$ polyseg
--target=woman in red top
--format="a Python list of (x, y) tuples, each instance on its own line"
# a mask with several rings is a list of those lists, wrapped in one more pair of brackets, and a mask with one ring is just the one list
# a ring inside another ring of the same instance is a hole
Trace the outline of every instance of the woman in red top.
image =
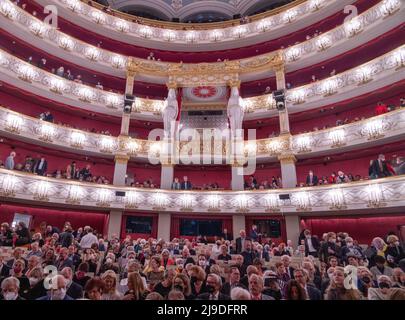
[(388, 108), (387, 105), (383, 104), (382, 102), (378, 102), (378, 103), (375, 110), (376, 115), (380, 115), (388, 112)]

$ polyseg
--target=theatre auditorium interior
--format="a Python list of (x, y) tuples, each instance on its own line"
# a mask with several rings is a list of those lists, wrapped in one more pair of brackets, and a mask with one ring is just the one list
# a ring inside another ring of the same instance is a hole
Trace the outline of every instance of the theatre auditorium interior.
[(405, 300), (405, 2), (400, 0), (252, 0), (0, 0), (0, 300), (163, 300), (274, 300)]

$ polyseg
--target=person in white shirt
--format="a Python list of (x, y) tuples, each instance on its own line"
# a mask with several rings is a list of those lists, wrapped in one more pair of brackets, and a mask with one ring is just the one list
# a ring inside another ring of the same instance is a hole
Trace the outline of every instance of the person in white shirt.
[(90, 228), (89, 230), (88, 228), (88, 233), (84, 236), (82, 238), (80, 242), (80, 247), (83, 249), (89, 249), (94, 244), (98, 244), (98, 238), (93, 234), (93, 230)]

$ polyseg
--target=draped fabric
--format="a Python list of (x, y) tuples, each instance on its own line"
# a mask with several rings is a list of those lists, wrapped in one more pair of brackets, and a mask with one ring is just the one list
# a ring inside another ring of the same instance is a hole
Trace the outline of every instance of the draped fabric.
[[(157, 238), (158, 228), (158, 214), (154, 213), (129, 213), (129, 212), (124, 214), (122, 218), (121, 229), (121, 237), (122, 239), (126, 237), (127, 236), (131, 236), (132, 239), (142, 238), (147, 239), (151, 237), (156, 238)], [(150, 234), (140, 233), (126, 233), (126, 225), (127, 219), (129, 216), (134, 217), (152, 217), (152, 225), (151, 232)]]
[(369, 245), (374, 237), (378, 237), (385, 238), (388, 232), (392, 231), (399, 235), (399, 228), (401, 225), (405, 225), (405, 215), (403, 214), (394, 215), (394, 214), (378, 215), (380, 216), (371, 215), (351, 216), (353, 217), (341, 216), (331, 216), (323, 218), (315, 217), (308, 217), (302, 218), (301, 223), (302, 227), (311, 230), (312, 234), (317, 235), (320, 239), (323, 234), (331, 231), (336, 232), (346, 232), (361, 244), (367, 244)]
[(170, 234), (171, 239), (180, 237), (184, 238), (188, 238), (190, 239), (195, 237), (185, 236), (181, 235), (180, 226), (181, 220), (187, 219), (188, 220), (202, 221), (207, 220), (217, 220), (222, 222), (222, 232), (226, 227), (228, 234), (233, 234), (233, 229), (232, 216), (203, 215), (194, 216), (186, 215), (172, 215), (171, 220), (171, 227)]
[(286, 242), (287, 238), (285, 221), (284, 217), (276, 216), (263, 216), (257, 215), (259, 216), (246, 216), (245, 225), (246, 223), (246, 232), (248, 237), (255, 220), (276, 220), (280, 221), (280, 231), (281, 237), (277, 238), (271, 238), (272, 241), (278, 243), (282, 242)]

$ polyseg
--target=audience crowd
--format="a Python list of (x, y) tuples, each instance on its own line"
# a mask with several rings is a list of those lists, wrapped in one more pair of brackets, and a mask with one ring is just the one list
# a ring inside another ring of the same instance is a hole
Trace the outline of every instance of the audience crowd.
[(22, 221), (12, 228), (8, 223), (1, 223), (0, 240), (0, 264), (1, 300), (75, 300), (79, 299), (102, 300), (326, 300), (405, 300), (405, 255), (403, 247), (395, 233), (391, 232), (383, 238), (375, 237), (368, 247), (360, 244), (346, 233), (327, 232), (319, 239), (308, 230), (303, 230), (298, 240), (298, 245), (294, 248), (292, 241), (277, 244), (268, 239), (258, 238), (257, 227), (253, 226), (249, 236), (241, 229), (239, 237), (233, 240), (215, 236), (214, 243), (207, 244), (181, 238), (166, 242), (160, 239), (133, 239), (129, 236), (121, 240), (116, 236), (107, 239), (88, 226), (74, 230), (68, 221), (61, 230), (44, 222), (32, 234)]

